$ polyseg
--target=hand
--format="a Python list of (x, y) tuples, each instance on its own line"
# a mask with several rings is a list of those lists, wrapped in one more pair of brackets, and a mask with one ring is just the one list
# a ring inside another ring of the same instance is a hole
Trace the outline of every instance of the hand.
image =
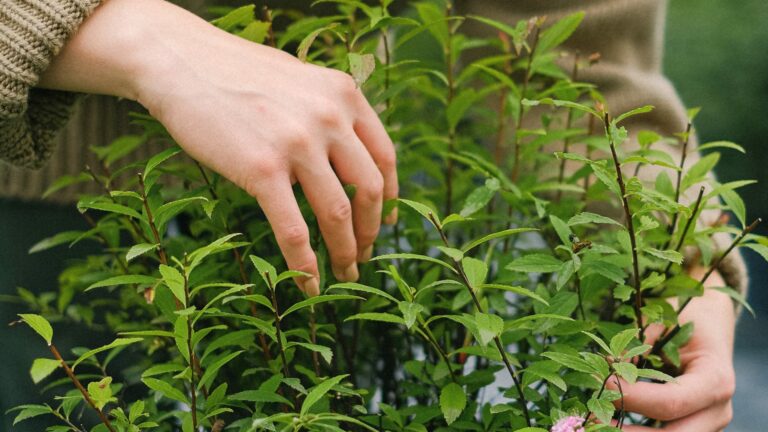
[[(688, 344), (680, 349), (683, 374), (677, 378), (677, 382), (662, 384), (639, 382), (633, 385), (622, 382), (625, 410), (664, 421), (663, 430), (671, 432), (714, 432), (724, 430), (732, 418), (732, 398), (735, 388), (735, 379), (732, 359), (735, 322), (734, 306), (730, 298), (724, 294), (714, 290), (706, 290), (704, 296), (691, 301), (681, 315), (681, 323), (694, 322), (694, 329), (692, 337)], [(705, 283), (705, 287), (721, 287), (726, 285), (718, 273), (713, 273)], [(639, 426), (625, 426), (623, 430), (629, 432), (651, 431), (656, 429)], [(694, 269), (690, 275), (695, 278), (702, 278), (704, 269)], [(655, 339), (660, 332), (658, 328), (655, 335), (649, 335), (649, 339)], [(611, 388), (617, 390), (615, 383)]]
[[(138, 100), (165, 126), (173, 137), (190, 155), (235, 183), (258, 201), (267, 216), (289, 267), (315, 276), (297, 281), (307, 294), (318, 295), (318, 270), (316, 257), (310, 245), (308, 229), (292, 191), (291, 184), (299, 181), (318, 219), (337, 280), (353, 281), (358, 278), (357, 262), (369, 260), (380, 226), (383, 201), (396, 198), (398, 190), (394, 147), (378, 117), (347, 74), (305, 63), (279, 50), (252, 43), (219, 30), (182, 9), (160, 0), (110, 0), (101, 6), (88, 18), (43, 76), (40, 84), (50, 88), (117, 95)], [(342, 185), (355, 184), (356, 192), (350, 203)], [(397, 216), (393, 212), (386, 220), (392, 224)]]

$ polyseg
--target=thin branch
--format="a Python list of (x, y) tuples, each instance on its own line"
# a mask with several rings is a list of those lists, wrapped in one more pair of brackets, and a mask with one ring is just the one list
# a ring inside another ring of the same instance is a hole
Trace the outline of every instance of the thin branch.
[(141, 191), (141, 195), (144, 208), (147, 214), (148, 223), (152, 231), (155, 241), (158, 245), (158, 251), (161, 263), (167, 265), (168, 263), (167, 257), (164, 249), (162, 245), (160, 236), (155, 223), (154, 219), (147, 197), (145, 184), (142, 173), (138, 173), (138, 177)]
[(87, 403), (97, 414), (101, 421), (107, 428), (111, 432), (116, 432), (116, 430), (102, 410), (97, 407), (95, 403), (91, 398), (88, 392), (79, 380), (74, 374), (72, 370), (64, 360), (55, 346), (52, 343), (49, 348), (53, 355), (58, 360), (68, 376), (75, 386), (80, 392)]
[[(697, 289), (703, 286), (710, 276), (717, 270), (724, 259), (737, 247), (739, 243), (761, 223), (762, 219), (758, 217), (752, 224), (745, 228), (742, 232), (731, 244), (711, 265), (707, 271), (703, 276), (697, 285)], [(678, 322), (665, 336), (658, 339), (651, 350), (650, 355), (659, 354), (667, 343), (668, 343), (678, 334), (682, 327)], [(690, 303), (694, 297), (690, 297), (683, 302), (677, 311), (678, 317)]]
[[(517, 390), (520, 399), (527, 425), (531, 426), (532, 424), (527, 405), (527, 400), (524, 394), (523, 388), (514, 367), (510, 363), (505, 350), (498, 335), (494, 337), (494, 342), (503, 362), (513, 381)], [(485, 312), (477, 296), (474, 288), (459, 262), (455, 261), (453, 263), (455, 269), (458, 273), (471, 296), (471, 297), (478, 312), (485, 313)], [(429, 212), (428, 215), (431, 221), (437, 229), (440, 235), (442, 240), (446, 247), (451, 247), (449, 242), (442, 227), (438, 222), (433, 213)]]
[[(693, 223), (696, 218), (696, 215), (701, 205), (705, 188), (703, 185), (700, 189), (692, 211), (691, 217), (687, 220), (686, 224), (674, 250), (678, 252), (681, 248)], [(672, 265), (671, 260), (665, 269), (664, 273), (668, 275)], [(671, 242), (671, 236), (667, 243)]]
[[(687, 151), (690, 139), (690, 136), (692, 128), (692, 123), (688, 122), (684, 136), (682, 148), (682, 152), (680, 165), (680, 169), (677, 173), (675, 192), (675, 203), (678, 203), (681, 192), (681, 185), (682, 175), (687, 156)], [(673, 215), (673, 219), (668, 227), (668, 234), (671, 236), (677, 223), (680, 214), (677, 212)], [(667, 243), (667, 248), (669, 244)]]
[(609, 115), (606, 111), (603, 118), (606, 135), (608, 139), (613, 160), (615, 167), (617, 179), (620, 189), (622, 204), (626, 221), (626, 226), (629, 235), (632, 252), (633, 269), (634, 277), (635, 299), (633, 306), (634, 312), (636, 317), (637, 325), (640, 330), (639, 339), (644, 340), (645, 331), (642, 321), (642, 313), (641, 309), (643, 304), (640, 279), (639, 266), (636, 237), (631, 210), (628, 201), (626, 188), (621, 169), (621, 164), (616, 151), (616, 145), (609, 127), (611, 127)]

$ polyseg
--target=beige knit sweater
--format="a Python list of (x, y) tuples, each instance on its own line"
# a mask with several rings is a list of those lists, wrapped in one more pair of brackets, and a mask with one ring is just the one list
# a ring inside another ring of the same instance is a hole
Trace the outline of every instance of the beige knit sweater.
[[(50, 182), (61, 175), (79, 173), (90, 158), (88, 147), (107, 144), (110, 140), (128, 130), (126, 111), (130, 108), (106, 97), (89, 97), (72, 116), (72, 107), (78, 96), (69, 93), (34, 88), (40, 74), (74, 31), (101, 0), (2, 0), (0, 10), (0, 157), (16, 167), (0, 163), (0, 197), (37, 199)], [(581, 73), (581, 80), (596, 83), (604, 94), (612, 112), (617, 113), (648, 104), (657, 107), (651, 114), (634, 118), (628, 130), (651, 129), (668, 136), (683, 130), (687, 121), (684, 108), (672, 85), (662, 74), (661, 61), (666, 0), (456, 0), (459, 13), (487, 16), (511, 23), (536, 15), (548, 15), (550, 22), (568, 13), (585, 10), (586, 19), (564, 48), (584, 53), (601, 52), (601, 63)], [(732, 254), (720, 269), (729, 285), (744, 291), (746, 287), (746, 270), (739, 254)], [(472, 34), (492, 34), (491, 29), (469, 19), (462, 28)], [(60, 201), (71, 201), (78, 194), (96, 185), (87, 184), (57, 196)], [(730, 241), (726, 235), (715, 238), (721, 249)], [(718, 216), (714, 212), (703, 215), (701, 223), (707, 223)], [(679, 149), (668, 146), (667, 151), (679, 158)], [(39, 171), (28, 171), (21, 168), (40, 168), (48, 159), (52, 160)], [(147, 147), (141, 150), (142, 158), (154, 150)], [(645, 176), (655, 178), (653, 170), (644, 170)], [(60, 132), (70, 116), (74, 117), (67, 128)], [(692, 155), (688, 163), (693, 164), (698, 156)]]

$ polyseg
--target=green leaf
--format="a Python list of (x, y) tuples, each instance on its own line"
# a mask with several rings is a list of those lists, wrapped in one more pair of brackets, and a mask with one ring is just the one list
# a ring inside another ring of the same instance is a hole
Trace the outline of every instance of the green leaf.
[(111, 385), (112, 381), (112, 377), (104, 377), (103, 379), (97, 382), (93, 382), (89, 383), (87, 389), (88, 393), (98, 409), (103, 409), (108, 403), (117, 401), (117, 398), (113, 397)]
[(756, 243), (745, 243), (747, 244), (742, 244), (741, 247), (745, 247), (750, 249), (761, 255), (764, 260), (768, 262), (768, 246), (762, 244)]
[(158, 208), (156, 210), (153, 215), (155, 224), (159, 227), (163, 227), (170, 220), (192, 204), (202, 201), (206, 202), (208, 201), (205, 197), (198, 196), (192, 197), (181, 199), (164, 204)]
[(540, 302), (548, 307), (549, 303), (545, 299), (532, 291), (526, 288), (518, 286), (513, 286), (501, 284), (483, 284), (476, 287), (482, 289), (498, 289), (515, 293), (524, 296), (529, 297), (535, 300)]
[(544, 53), (558, 46), (567, 40), (579, 26), (585, 16), (584, 12), (577, 12), (566, 16), (561, 19), (553, 25), (541, 32), (540, 38), (537, 47), (539, 53)]
[(506, 269), (513, 271), (527, 273), (549, 273), (558, 271), (563, 262), (550, 255), (540, 254), (527, 254), (513, 261), (506, 266)]
[(599, 224), (611, 224), (623, 227), (623, 224), (611, 218), (603, 216), (598, 214), (587, 212), (583, 212), (571, 217), (568, 221), (568, 225), (571, 226), (590, 223)]
[(459, 417), (466, 406), (467, 398), (465, 391), (462, 387), (455, 383), (450, 383), (443, 387), (440, 394), (440, 407), (447, 424), (450, 425)]
[(309, 298), (294, 304), (281, 314), (281, 319), (294, 312), (310, 306), (322, 303), (339, 301), (344, 300), (365, 300), (365, 298), (359, 296), (340, 294), (338, 295), (321, 295)]
[(200, 379), (197, 388), (199, 390), (203, 388), (208, 386), (216, 377), (218, 375), (218, 371), (225, 365), (244, 352), (245, 351), (235, 351), (217, 360), (213, 363), (207, 366), (203, 375)]
[(333, 352), (331, 348), (321, 345), (309, 343), (297, 342), (292, 342), (286, 345), (286, 349), (291, 347), (298, 346), (320, 354), (327, 364), (331, 364), (333, 356)]
[(170, 158), (182, 152), (181, 148), (177, 146), (169, 148), (154, 156), (148, 161), (144, 171), (142, 175), (145, 181), (150, 173), (158, 166)]
[(338, 26), (338, 23), (332, 23), (328, 25), (317, 29), (316, 29), (303, 38), (300, 43), (297, 50), (297, 56), (302, 62), (306, 62), (308, 56), (309, 50), (314, 42), (320, 34), (324, 32), (332, 29)]
[(472, 288), (475, 288), (485, 282), (488, 272), (488, 267), (485, 262), (471, 257), (464, 257), (461, 262), (461, 265), (468, 280)]
[(604, 350), (606, 354), (612, 354), (612, 350), (611, 349), (602, 339), (595, 335), (589, 332), (583, 331), (582, 332), (582, 333), (588, 336), (593, 340)]
[(189, 402), (186, 397), (182, 392), (175, 388), (170, 384), (164, 381), (158, 379), (148, 378), (142, 378), (142, 382), (148, 387), (156, 392), (161, 393), (166, 397), (173, 400), (189, 405)]
[(255, 5), (252, 4), (240, 7), (233, 10), (221, 17), (210, 22), (221, 29), (229, 32), (240, 26), (246, 25), (254, 20)]
[(699, 151), (711, 149), (716, 148), (726, 148), (735, 150), (741, 153), (746, 154), (745, 149), (741, 146), (735, 143), (727, 141), (714, 141), (716, 142), (711, 142), (698, 146), (697, 150)]
[(348, 53), (347, 56), (350, 68), (350, 72), (357, 86), (360, 87), (366, 82), (375, 69), (376, 64), (374, 54), (368, 54)]
[(632, 340), (636, 339), (639, 331), (639, 329), (635, 328), (634, 329), (630, 329), (620, 332), (611, 338), (610, 343), (610, 352), (614, 357), (621, 358), (624, 351)]
[(249, 390), (237, 393), (228, 396), (229, 399), (249, 402), (266, 403), (282, 403), (290, 406), (294, 406), (290, 401), (276, 393), (263, 390)]
[(469, 217), (487, 206), (490, 201), (496, 194), (500, 186), (499, 180), (495, 178), (491, 178), (486, 181), (486, 184), (475, 189), (466, 199), (462, 209), (460, 212), (460, 216), (465, 217)]
[(665, 382), (676, 382), (675, 378), (672, 377), (662, 372), (652, 369), (638, 369), (637, 372), (638, 377), (646, 378), (658, 381)]
[(647, 105), (642, 107), (636, 108), (629, 111), (618, 116), (614, 121), (615, 125), (626, 119), (633, 116), (650, 112), (655, 108), (651, 105)]
[(576, 371), (590, 374), (599, 373), (600, 371), (592, 366), (590, 363), (576, 355), (572, 354), (557, 352), (546, 352), (541, 354), (541, 356), (554, 361), (561, 365)]
[(612, 403), (604, 399), (597, 399), (593, 398), (588, 401), (587, 406), (590, 411), (594, 414), (596, 418), (602, 422), (602, 423), (609, 424), (612, 417), (615, 409)]
[(62, 176), (58, 178), (46, 189), (42, 195), (43, 199), (60, 190), (69, 186), (93, 180), (91, 176), (86, 173), (82, 172), (76, 175), (68, 175)]
[(436, 228), (441, 228), (440, 221), (438, 213), (431, 208), (424, 204), (417, 202), (401, 198), (399, 198), (398, 201), (403, 203), (415, 210), (431, 223), (435, 226), (435, 220), (437, 223)]
[(747, 309), (752, 316), (756, 318), (756, 314), (754, 310), (743, 295), (739, 292), (729, 287), (715, 287), (714, 289), (723, 293), (727, 295), (736, 301), (746, 309)]
[(344, 283), (339, 283), (332, 285), (328, 287), (327, 291), (338, 289), (344, 289), (354, 291), (364, 292), (376, 295), (384, 298), (394, 303), (399, 302), (396, 298), (391, 295), (380, 289), (357, 283), (346, 282)]
[(660, 250), (653, 248), (644, 248), (643, 251), (658, 258), (678, 264), (682, 264), (684, 258), (682, 254), (674, 250)]
[(13, 408), (7, 412), (19, 410), (19, 414), (15, 418), (13, 424), (14, 426), (18, 423), (41, 415), (53, 413), (53, 409), (46, 405), (24, 405)]
[(185, 307), (187, 306), (186, 295), (186, 279), (178, 270), (165, 264), (160, 264), (159, 270), (165, 283), (180, 303)]
[(159, 247), (159, 244), (152, 244), (143, 243), (132, 246), (126, 254), (126, 261), (130, 261), (137, 257), (142, 255), (146, 253)]
[(128, 345), (143, 341), (143, 338), (119, 338), (108, 344), (103, 346), (95, 349), (90, 350), (83, 354), (72, 364), (71, 369), (74, 371), (77, 366), (84, 361), (97, 354), (106, 351), (119, 347)]
[(58, 360), (45, 358), (39, 358), (34, 360), (30, 370), (30, 375), (34, 383), (37, 384), (46, 378), (54, 372), (57, 368), (61, 367), (61, 363)]
[(478, 239), (471, 242), (462, 248), (462, 249), (465, 254), (476, 247), (485, 243), (492, 240), (502, 238), (521, 233), (528, 232), (538, 231), (538, 229), (532, 228), (515, 228), (513, 229), (509, 229), (490, 234)]
[(497, 315), (484, 313), (476, 312), (474, 317), (478, 335), (481, 346), (485, 346), (501, 334), (504, 329), (504, 320)]
[[(458, 124), (465, 114), (468, 109), (474, 105), (482, 93), (478, 93), (473, 88), (469, 88), (462, 91), (455, 97), (451, 101), (451, 102), (446, 109), (446, 113), (448, 125), (450, 131), (455, 131)], [(483, 198), (475, 197), (474, 200), (482, 200), (488, 194), (493, 192), (489, 190), (481, 192)], [(465, 217), (475, 212), (472, 212), (467, 214), (462, 210), (461, 215)]]
[(550, 215), (550, 222), (558, 236), (560, 240), (563, 245), (570, 245), (572, 232), (570, 228), (563, 220), (558, 217), (554, 215)]
[(419, 316), (426, 309), (420, 304), (406, 301), (402, 301), (398, 303), (398, 309), (402, 312), (405, 325), (409, 329), (413, 326)]
[(19, 314), (18, 316), (30, 327), (48, 343), (49, 347), (52, 344), (53, 330), (49, 322), (43, 317), (39, 315), (33, 314)]
[(88, 291), (97, 288), (112, 286), (127, 285), (151, 285), (157, 282), (155, 277), (143, 275), (123, 275), (121, 276), (112, 277), (95, 283), (89, 286), (85, 291)]
[(31, 254), (47, 250), (65, 243), (69, 243), (83, 237), (83, 231), (66, 231), (44, 239), (35, 244), (29, 249), (28, 253)]
[[(270, 288), (274, 288), (274, 284), (277, 279), (277, 272), (274, 266), (262, 258), (251, 254), (250, 258), (254, 266), (257, 270), (259, 274), (264, 281)], [(265, 275), (269, 275), (268, 277)]]
[(702, 180), (717, 164), (720, 158), (720, 153), (712, 153), (703, 157), (687, 170), (681, 184), (681, 191), (684, 191), (697, 182)]
[(342, 380), (348, 376), (348, 374), (344, 374), (327, 379), (310, 390), (305, 399), (300, 410), (300, 416), (304, 417), (314, 405), (328, 393), (335, 385), (339, 384)]
[(87, 209), (93, 209), (113, 213), (124, 215), (136, 219), (141, 220), (142, 216), (135, 210), (124, 205), (110, 202), (81, 202), (78, 203), (78, 208), (82, 213)]
[[(601, 115), (594, 109), (586, 105), (570, 101), (562, 100), (558, 100), (550, 98), (544, 98), (537, 100), (523, 99), (521, 103), (525, 106), (537, 106), (541, 104), (559, 107), (565, 107), (574, 109), (591, 114), (597, 118), (601, 118)], [(580, 155), (579, 158), (585, 161), (589, 161), (589, 160)]]
[(386, 260), (396, 259), (411, 260), (417, 260), (429, 262), (434, 264), (438, 264), (448, 269), (455, 274), (456, 270), (451, 265), (439, 259), (423, 255), (407, 253), (394, 253), (392, 254), (386, 254), (377, 256), (371, 259), (371, 261)]
[(591, 274), (596, 273), (618, 284), (624, 284), (626, 277), (624, 270), (611, 262), (605, 261), (592, 261), (584, 263), (584, 276)]
[(629, 384), (633, 384), (636, 382), (638, 375), (638, 369), (633, 363), (625, 362), (617, 362), (612, 364), (613, 368), (619, 376), (625, 379)]
[(720, 196), (731, 211), (732, 211), (739, 221), (742, 227), (746, 227), (746, 208), (745, 204), (743, 200), (736, 191), (732, 190), (723, 190), (720, 194)]
[(374, 321), (405, 325), (404, 319), (398, 316), (387, 313), (381, 313), (370, 312), (366, 313), (361, 313), (353, 315), (345, 319), (345, 321), (357, 320)]

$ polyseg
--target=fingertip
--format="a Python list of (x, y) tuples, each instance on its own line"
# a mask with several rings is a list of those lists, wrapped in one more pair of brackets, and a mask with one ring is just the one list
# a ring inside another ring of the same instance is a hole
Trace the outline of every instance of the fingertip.
[(394, 225), (397, 223), (398, 219), (398, 208), (396, 207), (395, 206), (385, 218), (384, 220), (385, 224), (390, 225)]
[(314, 297), (319, 295), (319, 282), (317, 277), (312, 277), (304, 281), (302, 290), (310, 297)]

